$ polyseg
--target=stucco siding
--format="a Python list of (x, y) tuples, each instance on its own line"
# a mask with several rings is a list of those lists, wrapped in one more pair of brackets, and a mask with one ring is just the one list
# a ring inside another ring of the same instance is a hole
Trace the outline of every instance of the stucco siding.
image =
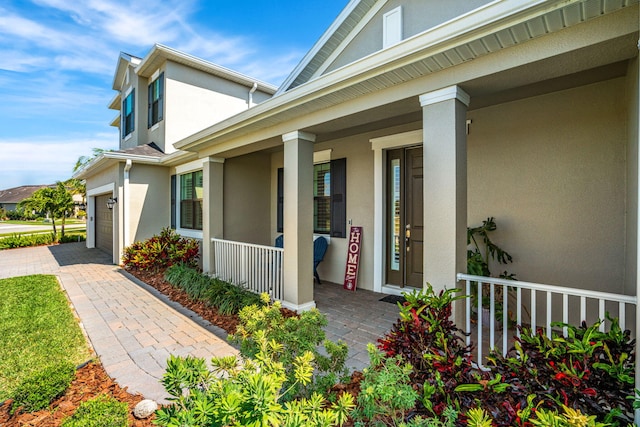
[(449, 0), (445, 3), (440, 0), (390, 0), (384, 6), (329, 66), (327, 72), (341, 67), (382, 49), (383, 45), (383, 15), (399, 6), (402, 6), (402, 29), (403, 39), (406, 39), (466, 13), (488, 3), (488, 0)]
[(490, 107), (470, 112), (468, 117), (473, 120), (468, 138), (468, 224), (475, 225), (490, 216), (495, 216), (498, 226), (494, 241), (514, 255), (514, 262), (506, 267), (493, 266), (494, 275), (506, 268), (521, 280), (619, 292), (623, 291), (625, 255), (625, 224), (627, 116), (624, 100), (625, 80), (620, 78), (600, 83)]
[(129, 243), (146, 239), (160, 232), (162, 228), (170, 226), (171, 214), (171, 199), (169, 167), (134, 164), (130, 171), (129, 198), (130, 208), (129, 212), (130, 236)]
[[(192, 134), (248, 108), (249, 92), (250, 88), (227, 80), (198, 71), (176, 63), (167, 62), (165, 73), (165, 114), (164, 123), (165, 139), (164, 150), (168, 153), (175, 151), (172, 144)], [(257, 91), (253, 95), (254, 104), (262, 101), (269, 96)]]
[(225, 160), (224, 168), (224, 238), (228, 240), (267, 245), (273, 245), (269, 231), (271, 222), (269, 206), (271, 198), (270, 185), (270, 155), (266, 153), (256, 153)]

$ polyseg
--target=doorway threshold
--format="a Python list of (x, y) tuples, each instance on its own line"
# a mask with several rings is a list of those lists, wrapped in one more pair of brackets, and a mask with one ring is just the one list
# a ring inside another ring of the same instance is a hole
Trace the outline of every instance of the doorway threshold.
[(395, 295), (400, 296), (404, 293), (410, 293), (414, 291), (420, 291), (420, 289), (418, 288), (408, 286), (402, 287), (401, 287), (397, 285), (387, 284), (382, 286), (381, 292), (385, 294)]

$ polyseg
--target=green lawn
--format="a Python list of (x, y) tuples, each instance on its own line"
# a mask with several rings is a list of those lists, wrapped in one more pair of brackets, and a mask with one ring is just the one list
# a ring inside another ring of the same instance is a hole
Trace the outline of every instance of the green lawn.
[(18, 383), (26, 376), (48, 365), (65, 360), (70, 361), (77, 365), (89, 359), (90, 355), (87, 344), (80, 328), (59, 285), (56, 277), (48, 275), (35, 275), (0, 280), (0, 402), (8, 398)]

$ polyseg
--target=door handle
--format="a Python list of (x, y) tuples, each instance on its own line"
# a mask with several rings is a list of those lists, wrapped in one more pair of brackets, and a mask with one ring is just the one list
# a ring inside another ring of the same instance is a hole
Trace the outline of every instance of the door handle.
[(405, 247), (407, 252), (410, 251), (410, 245), (411, 231), (410, 224), (407, 224), (405, 227)]

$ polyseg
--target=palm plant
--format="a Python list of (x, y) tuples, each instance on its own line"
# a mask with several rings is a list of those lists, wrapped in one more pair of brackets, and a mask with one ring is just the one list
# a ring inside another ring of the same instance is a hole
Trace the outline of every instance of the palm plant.
[(45, 187), (35, 191), (32, 196), (21, 201), (18, 205), (19, 208), (31, 210), (47, 214), (51, 216), (53, 228), (53, 235), (54, 241), (58, 241), (57, 236), (56, 219), (61, 217), (61, 234), (64, 238), (64, 232), (65, 218), (73, 208), (74, 205), (71, 193), (67, 189), (63, 182), (58, 181), (55, 187)]

